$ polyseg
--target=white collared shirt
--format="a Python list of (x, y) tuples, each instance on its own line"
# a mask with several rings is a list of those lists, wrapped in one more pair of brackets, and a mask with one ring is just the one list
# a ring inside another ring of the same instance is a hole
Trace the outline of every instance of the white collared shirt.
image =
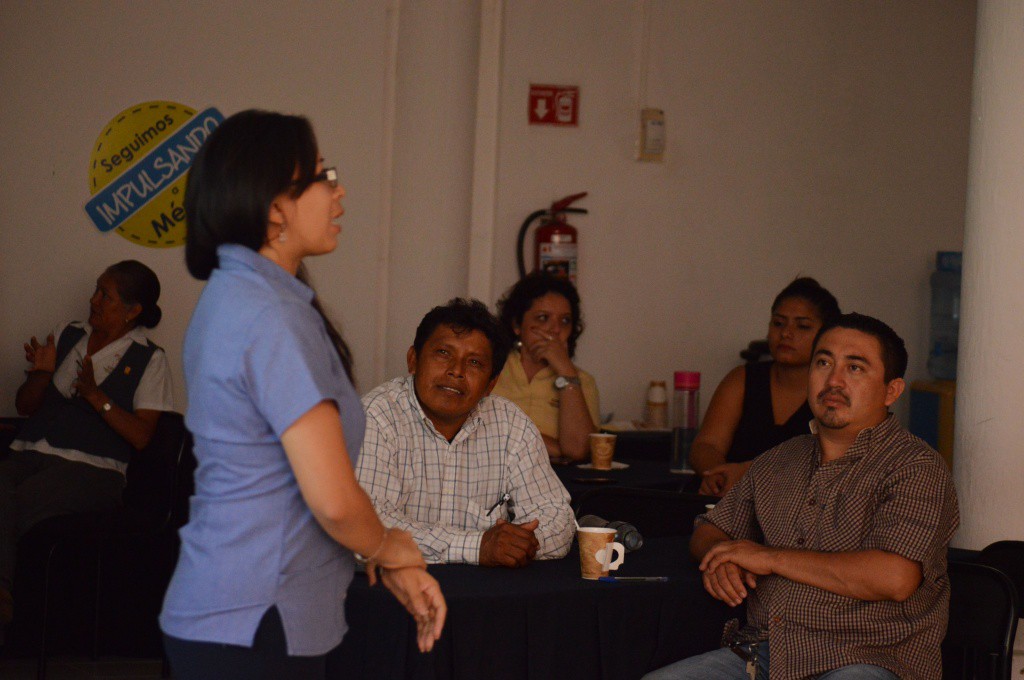
[[(168, 362), (164, 351), (158, 348), (152, 356), (140, 380), (133, 399), (133, 410), (146, 410), (169, 411), (174, 409), (173, 395)], [(77, 378), (81, 363), (87, 353), (88, 342), (92, 329), (88, 323), (72, 322), (56, 328), (53, 334), (56, 343), (67, 327), (71, 326), (85, 330), (85, 334), (76, 344), (57, 368), (52, 378), (54, 386), (63, 397), (70, 398), (74, 396), (73, 385)], [(143, 329), (136, 327), (120, 338), (108, 344), (92, 356), (94, 376), (97, 385), (101, 384), (122, 359), (124, 354), (133, 342), (145, 345), (148, 340)], [(56, 455), (69, 460), (88, 463), (97, 467), (125, 472), (126, 464), (111, 458), (99, 457), (74, 449), (66, 449), (52, 446), (45, 438), (34, 442), (15, 440), (10, 448), (14, 450), (32, 450), (47, 454)]]
[(540, 432), (521, 409), (503, 397), (483, 397), (451, 442), (441, 435), (424, 413), (415, 394), (412, 375), (384, 383), (362, 398), (367, 415), (366, 435), (356, 469), (357, 478), (370, 497), (384, 525), (410, 531), (429, 563), (478, 563), (481, 537), (499, 519), (509, 520), (509, 505), (496, 503), (508, 493), (516, 523), (540, 520), (535, 534), (540, 544), (536, 559), (560, 558), (567, 553), (574, 534), (573, 516), (567, 492), (553, 471)]

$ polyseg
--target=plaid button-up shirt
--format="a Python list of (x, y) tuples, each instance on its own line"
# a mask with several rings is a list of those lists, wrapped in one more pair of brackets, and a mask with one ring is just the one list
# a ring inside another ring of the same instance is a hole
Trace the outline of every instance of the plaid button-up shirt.
[[(439, 433), (421, 409), (411, 377), (394, 379), (379, 386), (362, 398), (367, 417), (365, 438), (355, 471), (360, 484), (367, 491), (384, 525), (410, 531), (429, 563), (478, 563), (481, 537), (499, 518), (521, 523), (539, 519), (535, 535), (540, 543), (536, 559), (561, 558), (567, 553), (575, 531), (568, 494), (551, 467), (543, 441), (536, 427), (518, 407), (503, 398), (491, 396), (483, 398), (451, 442)], [(507, 492), (511, 501), (493, 507)]]
[(824, 464), (816, 435), (798, 436), (761, 455), (732, 491), (698, 522), (709, 521), (734, 539), (748, 539), (768, 546), (834, 552), (876, 549), (898, 554), (921, 565), (923, 578), (916, 592), (904, 602), (859, 600), (776, 576), (761, 577), (747, 599), (747, 621), (770, 636), (770, 680), (808, 679), (849, 664), (872, 664), (891, 670), (904, 680), (935, 680), (941, 676), (940, 642), (944, 637), (948, 615), (949, 585), (946, 560), (948, 544), (959, 522), (956, 494), (946, 465), (923, 441), (906, 432), (891, 415), (879, 425), (861, 431), (844, 456)]

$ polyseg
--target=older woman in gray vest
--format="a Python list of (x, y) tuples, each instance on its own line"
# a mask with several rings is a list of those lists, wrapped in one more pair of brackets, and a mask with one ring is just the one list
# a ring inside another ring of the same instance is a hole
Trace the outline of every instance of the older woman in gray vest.
[(119, 505), (128, 461), (133, 451), (142, 449), (150, 443), (160, 412), (174, 407), (166, 353), (147, 339), (142, 328), (155, 328), (162, 315), (157, 304), (161, 287), (155, 273), (140, 262), (129, 260), (112, 265), (98, 277), (87, 323), (71, 322), (57, 329), (41, 343), (34, 337), (25, 345), (28, 373), (15, 398), (18, 413), (29, 417), (12, 446), (9, 457), (0, 464), (0, 624), (8, 623), (12, 616), (11, 589), (17, 539), (37, 523), (51, 516), (108, 509)]

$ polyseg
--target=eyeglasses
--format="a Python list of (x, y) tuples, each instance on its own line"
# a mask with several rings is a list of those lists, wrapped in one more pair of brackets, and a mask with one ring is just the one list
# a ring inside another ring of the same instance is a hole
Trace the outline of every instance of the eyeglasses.
[(312, 178), (312, 182), (325, 182), (332, 188), (338, 188), (338, 174), (336, 168), (332, 167), (326, 168)]

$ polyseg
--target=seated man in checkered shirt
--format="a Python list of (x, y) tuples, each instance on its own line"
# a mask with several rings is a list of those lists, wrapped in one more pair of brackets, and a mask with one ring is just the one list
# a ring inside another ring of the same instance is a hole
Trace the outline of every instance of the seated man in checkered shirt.
[(645, 676), (651, 680), (750, 678), (849, 680), (853, 678), (931, 680), (941, 677), (940, 644), (946, 629), (950, 588), (946, 560), (948, 544), (959, 522), (956, 494), (946, 465), (931, 448), (902, 428), (888, 409), (903, 392), (907, 355), (902, 339), (886, 324), (861, 314), (846, 314), (820, 330), (813, 349), (807, 397), (813, 413), (812, 433), (792, 439), (758, 457), (747, 474), (713, 510), (699, 518), (690, 546), (703, 574), (704, 587), (713, 597), (734, 606), (746, 601), (747, 626), (724, 642), (730, 646), (682, 661)]
[(385, 525), (410, 531), (429, 563), (468, 563), (489, 566), (522, 567), (534, 559), (562, 558), (567, 552), (575, 531), (568, 493), (552, 470), (541, 434), (531, 420), (513, 403), (501, 397), (488, 396), (502, 370), (511, 342), (496, 319), (479, 300), (454, 299), (444, 306), (436, 307), (422, 319), (407, 357), (410, 375), (381, 384), (362, 399), (367, 417), (366, 434), (355, 472)]

